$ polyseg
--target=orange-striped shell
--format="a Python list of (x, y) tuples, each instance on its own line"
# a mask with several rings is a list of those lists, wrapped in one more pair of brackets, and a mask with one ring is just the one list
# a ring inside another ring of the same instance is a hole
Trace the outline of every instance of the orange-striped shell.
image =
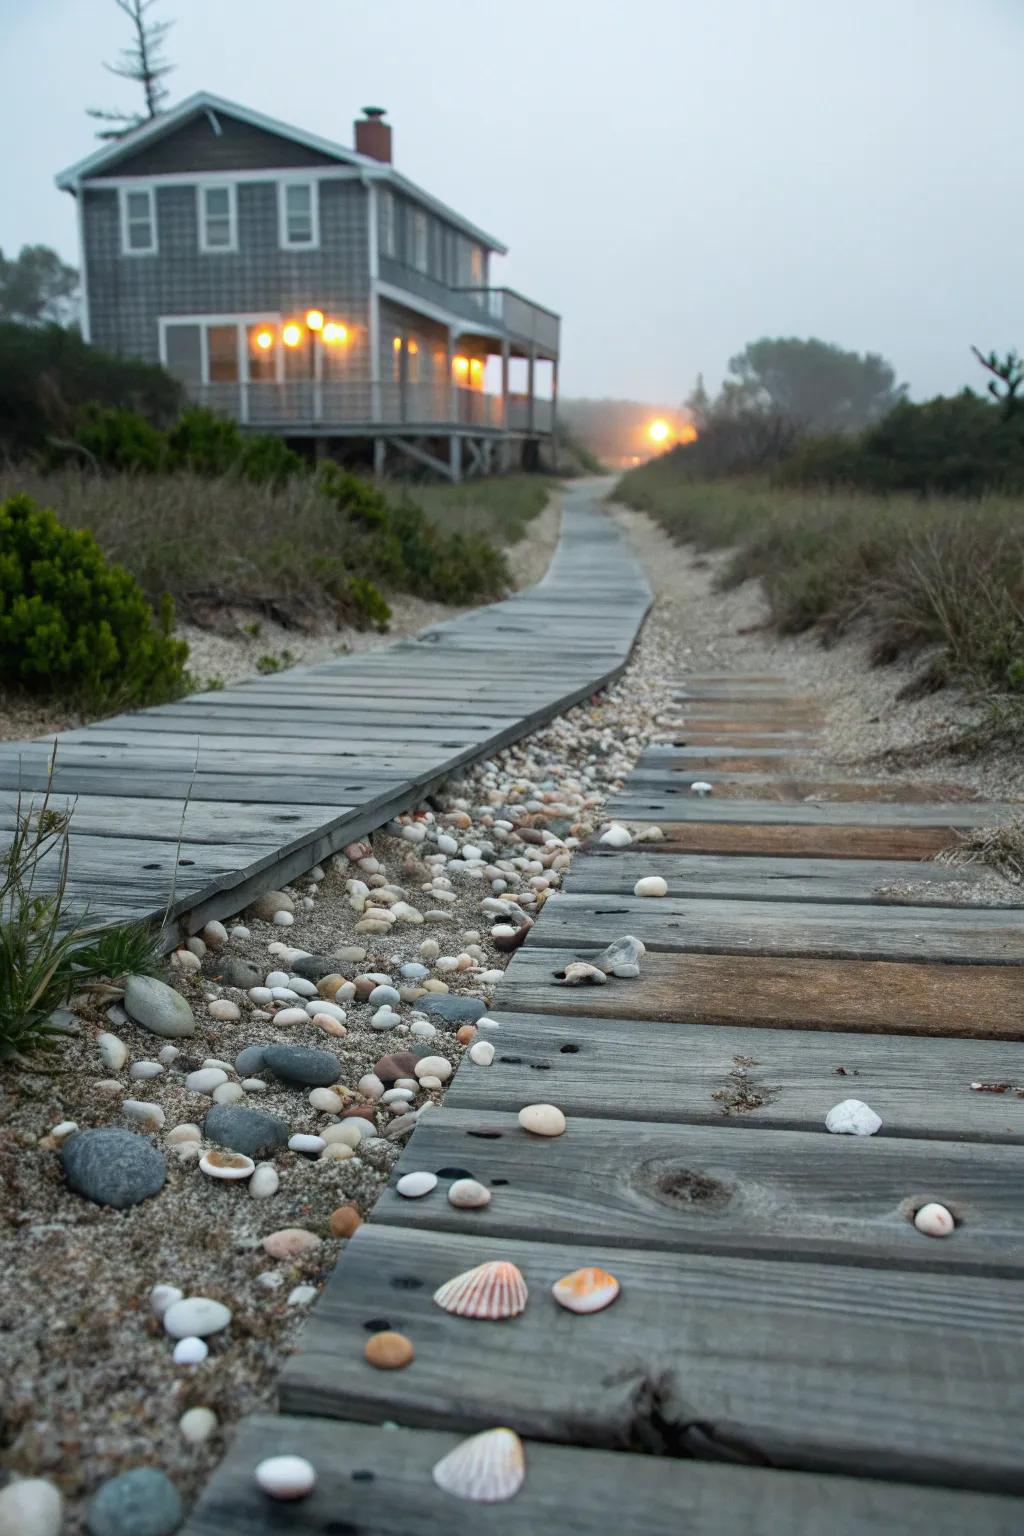
[(565, 1275), (552, 1285), (552, 1293), (556, 1301), (567, 1310), (582, 1314), (592, 1313), (602, 1310), (613, 1303), (621, 1291), (619, 1283), (613, 1275), (597, 1267), (585, 1267)]
[(467, 1500), (488, 1503), (509, 1500), (519, 1491), (525, 1476), (525, 1460), (521, 1439), (512, 1429), (496, 1428), (476, 1435), (460, 1443), (433, 1468), (433, 1481), (444, 1491)]
[(439, 1287), (433, 1296), (434, 1302), (447, 1311), (461, 1317), (495, 1320), (516, 1316), (525, 1308), (528, 1290), (520, 1270), (512, 1263), (504, 1261), (489, 1261), (454, 1277)]

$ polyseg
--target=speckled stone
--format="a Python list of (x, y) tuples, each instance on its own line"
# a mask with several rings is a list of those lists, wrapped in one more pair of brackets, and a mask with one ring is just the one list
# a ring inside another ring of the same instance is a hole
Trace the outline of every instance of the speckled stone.
[(282, 1081), (309, 1087), (329, 1086), (341, 1078), (341, 1064), (338, 1058), (330, 1052), (297, 1045), (271, 1045), (263, 1049), (263, 1065)]
[(292, 973), (313, 982), (318, 982), (324, 977), (339, 972), (343, 973), (344, 967), (339, 962), (338, 958), (315, 954), (311, 954), (297, 957), (291, 967)]
[(164, 1472), (152, 1467), (138, 1467), (104, 1482), (90, 1501), (87, 1512), (87, 1528), (91, 1536), (169, 1536), (179, 1528), (184, 1517), (182, 1502), (177, 1489)]
[(431, 1017), (438, 1018), (455, 1023), (474, 1023), (487, 1012), (483, 1001), (478, 998), (448, 994), (434, 994), (420, 999), (420, 1010)]
[(159, 1192), (167, 1178), (164, 1155), (144, 1136), (114, 1126), (74, 1132), (62, 1145), (60, 1155), (69, 1188), (95, 1203), (121, 1209), (135, 1205)]
[(203, 969), (205, 973), (227, 986), (247, 990), (261, 984), (263, 980), (263, 974), (254, 963), (243, 957), (229, 954), (219, 953), (213, 956), (207, 956)]
[(215, 1105), (204, 1118), (203, 1131), (205, 1138), (254, 1159), (271, 1153), (287, 1144), (289, 1129), (283, 1121), (268, 1113), (243, 1105)]

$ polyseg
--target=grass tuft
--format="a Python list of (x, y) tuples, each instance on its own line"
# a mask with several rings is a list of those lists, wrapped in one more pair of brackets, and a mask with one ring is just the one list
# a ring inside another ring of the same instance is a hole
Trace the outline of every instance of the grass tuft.
[(981, 863), (995, 869), (1005, 877), (1017, 883), (1024, 883), (1024, 814), (1018, 814), (1006, 821), (995, 825), (973, 828), (959, 835), (955, 844), (936, 855), (936, 860), (942, 863), (961, 866)]

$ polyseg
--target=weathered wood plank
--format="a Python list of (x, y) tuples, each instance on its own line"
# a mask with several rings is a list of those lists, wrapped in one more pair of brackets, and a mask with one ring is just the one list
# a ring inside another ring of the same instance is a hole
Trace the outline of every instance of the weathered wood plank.
[[(492, 1014), (500, 1029), (491, 1036), (498, 1048), (490, 1069), (459, 1069), (445, 1099), (446, 1110), (508, 1110), (536, 1100), (553, 1101), (569, 1115), (715, 1125), (743, 1135), (752, 1127), (820, 1131), (829, 1108), (844, 1097), (863, 1097), (883, 1119), (878, 1136), (992, 1142), (1024, 1142), (1024, 1065), (1018, 1045), (1006, 1041), (945, 1039), (923, 1048), (920, 1039), (896, 1033), (864, 1034), (680, 1023), (587, 1014), (508, 1012), (508, 995), (502, 987), (502, 1009)], [(972, 1091), (972, 1082), (986, 1083), (991, 1091)]]
[[(1024, 1492), (1017, 1417), (1024, 1408), (1024, 1289), (1011, 1280), (846, 1266), (488, 1239), (370, 1225), (357, 1231), (319, 1301), (279, 1384), (284, 1410), (470, 1431), (500, 1422), (532, 1436), (610, 1449), (663, 1445), (679, 1454), (722, 1455), (728, 1445), (735, 1459), (781, 1467), (899, 1477), (979, 1490)], [(533, 1295), (521, 1317), (495, 1325), (468, 1321), (442, 1312), (431, 1299), (443, 1280), (496, 1256), (518, 1264)], [(555, 1307), (547, 1293), (554, 1280), (586, 1263), (616, 1273), (623, 1293), (609, 1310), (582, 1320)], [(385, 1324), (407, 1334), (418, 1350), (414, 1369), (376, 1373), (361, 1356), (367, 1330)]]
[[(977, 793), (952, 783), (935, 784), (896, 780), (846, 780), (824, 777), (796, 777), (792, 775), (743, 773), (713, 776), (714, 794), (717, 799), (768, 799), (788, 803), (814, 802), (818, 804), (843, 802), (890, 803), (941, 803), (978, 802)], [(629, 778), (629, 790), (654, 791), (672, 796), (692, 794), (689, 785), (708, 777), (686, 763), (667, 769), (642, 759)]]
[[(962, 907), (962, 892), (985, 888), (986, 870), (976, 865), (954, 866), (932, 860), (913, 865), (897, 860), (771, 858), (739, 855), (676, 855), (665, 863), (673, 894), (679, 896), (784, 901), (861, 902)], [(647, 845), (615, 851), (594, 845), (574, 860), (563, 887), (568, 894), (630, 895), (638, 879), (662, 868), (652, 863), (648, 849), (657, 845)], [(1024, 905), (1024, 892), (1008, 887), (1005, 896), (991, 904), (1014, 907)]]
[(728, 855), (739, 854), (787, 857), (845, 859), (888, 859), (920, 861), (934, 856), (956, 842), (956, 830), (941, 826), (802, 825), (712, 822), (674, 822), (665, 818), (624, 816), (607, 811), (608, 818), (622, 820), (634, 832), (656, 824), (663, 829), (664, 841), (645, 845), (653, 852)]
[[(663, 898), (557, 893), (544, 906), (544, 921), (532, 928), (527, 945), (561, 950), (578, 946), (591, 951), (628, 932), (638, 935), (651, 951), (726, 955), (819, 956), (868, 960), (908, 960), (944, 964), (1024, 965), (1024, 911), (967, 907), (954, 910), (924, 906), (876, 908), (868, 905), (732, 900), (674, 894), (673, 861), (664, 858), (657, 867), (668, 875), (669, 894)], [(1024, 969), (1018, 979), (1024, 1006)]]
[[(392, 1225), (471, 1234), (482, 1240), (517, 1238), (681, 1252), (714, 1252), (989, 1274), (1024, 1276), (1024, 1207), (1019, 1194), (1020, 1153), (1016, 1147), (833, 1136), (820, 1124), (815, 1132), (749, 1129), (739, 1136), (724, 1126), (645, 1123), (641, 1101), (634, 1120), (571, 1117), (557, 1148), (521, 1129), (513, 1113), (452, 1110), (426, 1116), (416, 1128), (394, 1177), (420, 1168), (439, 1174), (438, 1190), (423, 1200), (402, 1198), (391, 1183), (374, 1209), (374, 1220)], [(456, 1209), (445, 1196), (456, 1169), (493, 1188), (492, 1203), (482, 1210)], [(912, 1225), (914, 1212), (933, 1199), (947, 1206), (959, 1226), (947, 1241), (925, 1237)], [(460, 1072), (486, 1071), (467, 1062)]]
[[(610, 1511), (619, 1511), (628, 1536), (658, 1536), (685, 1531), (688, 1536), (780, 1536), (865, 1536), (866, 1531), (908, 1536), (1019, 1536), (1022, 1509), (1018, 1500), (998, 1495), (920, 1488), (866, 1479), (815, 1475), (656, 1456), (587, 1450), (530, 1440), (525, 1444), (526, 1480), (515, 1500), (482, 1508), (439, 1491), (432, 1479), (432, 1468), (460, 1442), (457, 1433), (389, 1428), (308, 1417), (259, 1415), (245, 1420), (181, 1536), (265, 1536), (273, 1529), (318, 1536), (477, 1536), (483, 1527), (490, 1536), (607, 1536)], [(253, 1467), (268, 1455), (293, 1453), (311, 1460), (319, 1473), (315, 1491), (296, 1508), (272, 1507), (254, 1484)]]
[(893, 962), (652, 953), (644, 956), (640, 978), (599, 987), (567, 988), (555, 985), (552, 974), (585, 950), (555, 950), (529, 945), (517, 953), (502, 985), (501, 1002), (503, 1009), (710, 1024), (745, 1024), (773, 1028), (787, 1027), (1015, 1040), (1024, 1038), (1024, 984), (1016, 966), (925, 965)]
[(713, 796), (701, 798), (685, 793), (677, 795), (627, 788), (611, 800), (605, 810), (608, 819), (656, 821), (663, 825), (694, 822), (702, 824), (719, 823), (781, 825), (899, 827), (941, 827), (948, 830), (989, 824), (1012, 815), (1019, 809), (1013, 804), (966, 802), (948, 804), (926, 803), (903, 804), (873, 803), (869, 805), (836, 802), (784, 804), (758, 800), (720, 800)]

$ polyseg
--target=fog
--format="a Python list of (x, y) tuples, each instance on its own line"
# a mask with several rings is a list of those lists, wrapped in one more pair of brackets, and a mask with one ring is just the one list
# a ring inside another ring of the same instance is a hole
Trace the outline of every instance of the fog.
[[(398, 168), (511, 246), (494, 276), (564, 315), (563, 388), (568, 394), (679, 401), (701, 371), (716, 386), (731, 354), (761, 334), (815, 336), (888, 356), (917, 399), (979, 381), (968, 344), (1005, 349), (1021, 342), (1019, 253), (1024, 243), (1017, 118), (1024, 20), (1021, 0), (669, 0), (516, 0), (288, 0), (161, 0), (153, 14), (177, 22), (168, 39), (172, 101), (203, 87), (349, 145), (352, 120), (365, 103), (388, 107)], [(102, 68), (130, 38), (112, 0), (0, 0), (1, 248), (10, 255), (23, 243), (50, 243), (69, 261), (77, 258), (73, 200), (53, 187), (53, 174), (96, 147), (87, 105), (137, 105), (137, 89)]]

